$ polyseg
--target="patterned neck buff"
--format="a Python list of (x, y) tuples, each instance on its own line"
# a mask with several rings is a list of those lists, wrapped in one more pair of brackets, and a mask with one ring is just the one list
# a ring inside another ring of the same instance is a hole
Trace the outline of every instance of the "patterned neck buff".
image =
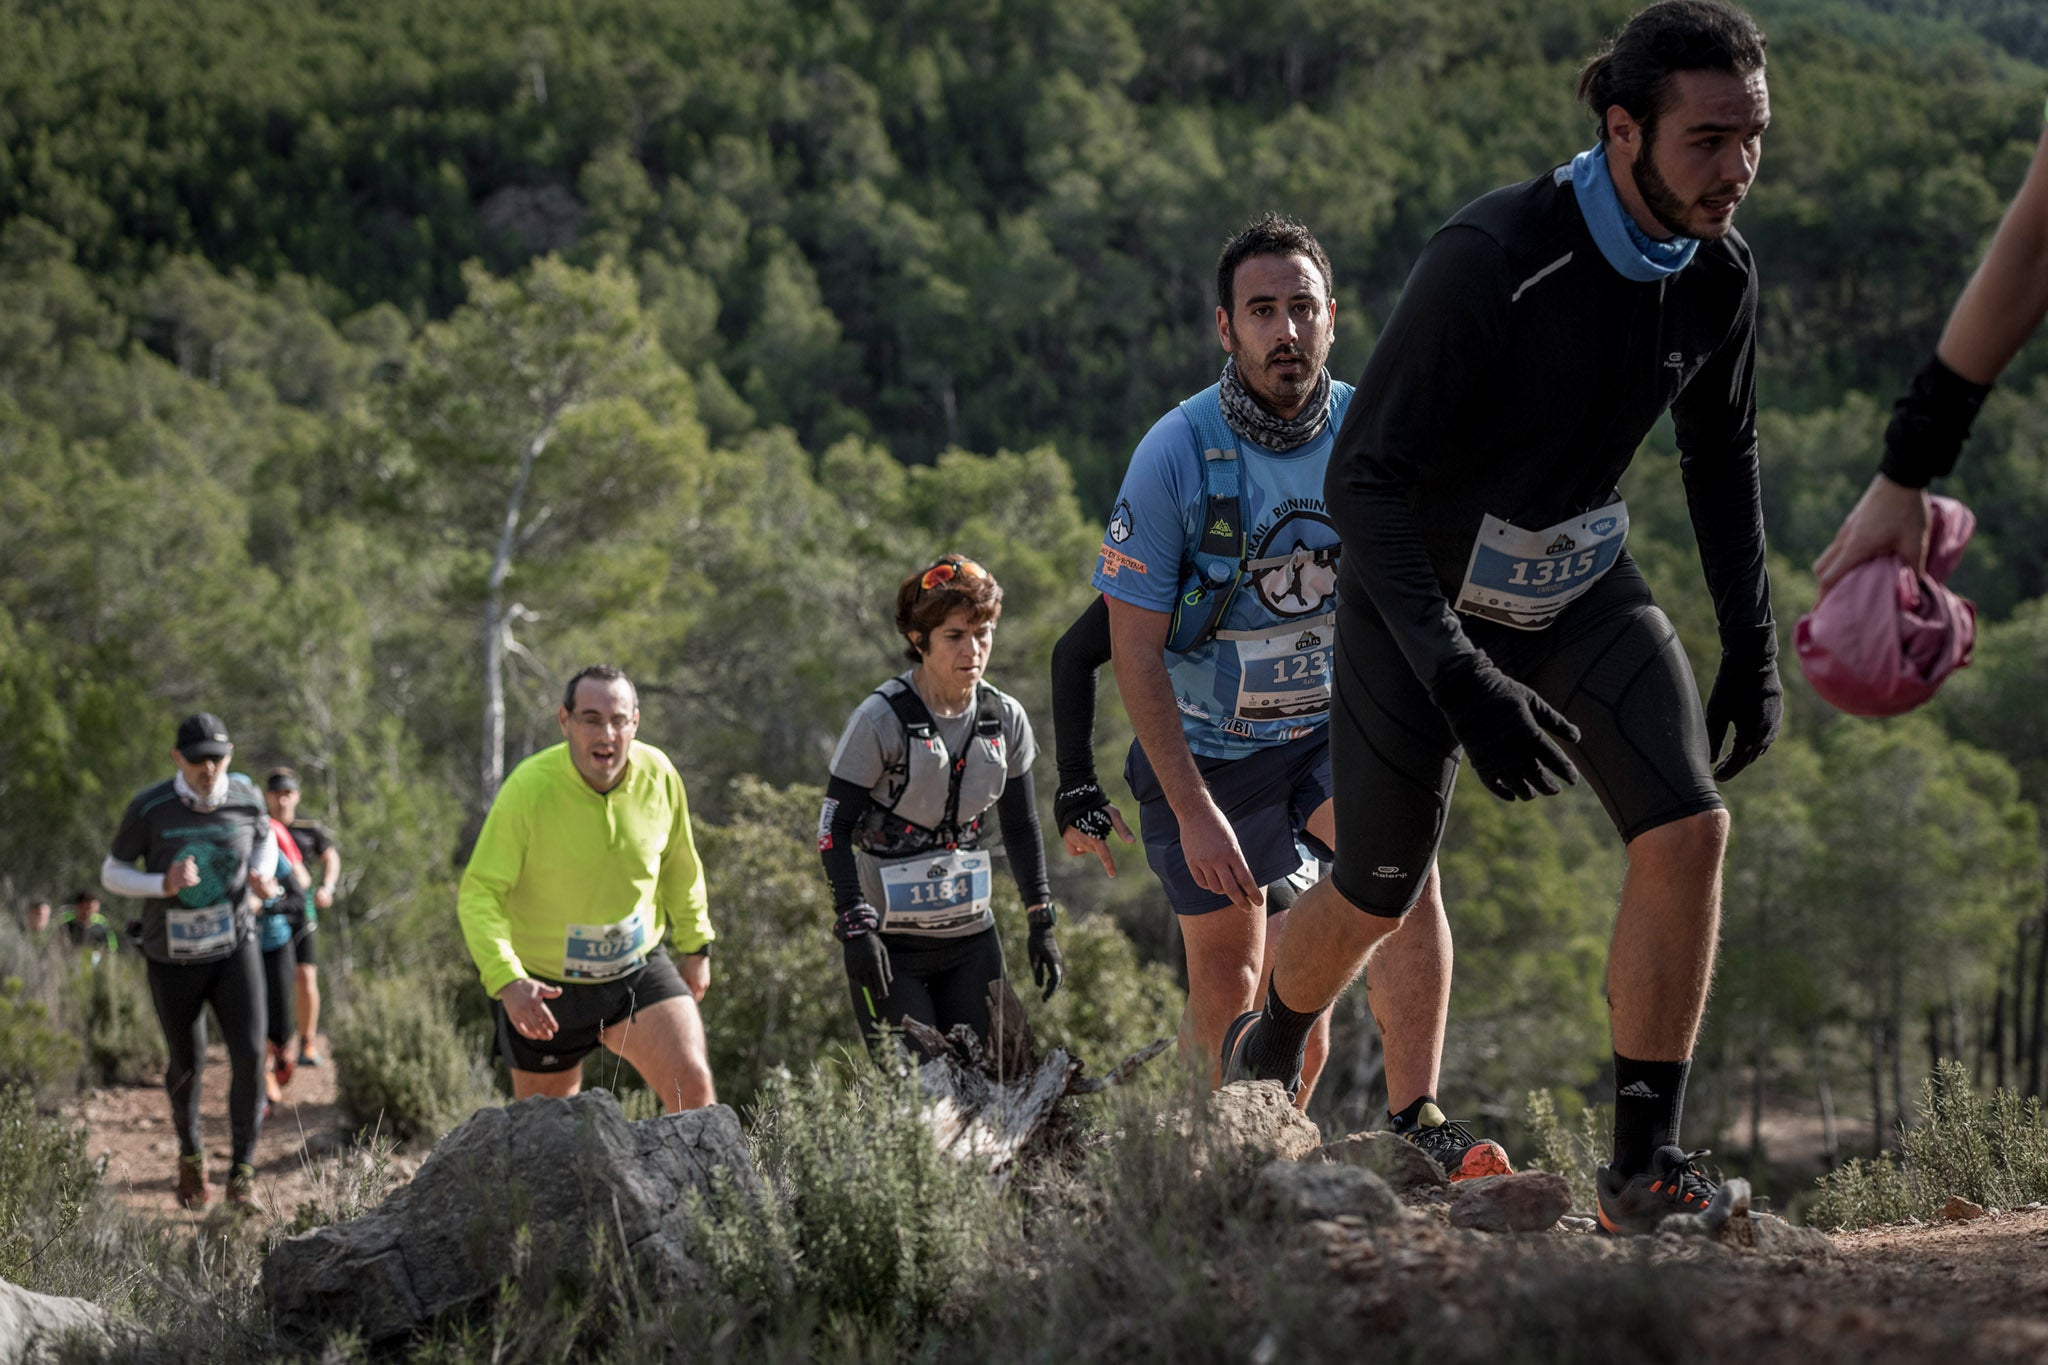
[(1275, 452), (1292, 450), (1317, 438), (1327, 425), (1330, 405), (1331, 383), (1327, 366), (1319, 372), (1316, 391), (1298, 415), (1290, 419), (1278, 417), (1260, 403), (1244, 386), (1232, 358), (1227, 359), (1221, 375), (1219, 397), (1225, 420), (1238, 437)]

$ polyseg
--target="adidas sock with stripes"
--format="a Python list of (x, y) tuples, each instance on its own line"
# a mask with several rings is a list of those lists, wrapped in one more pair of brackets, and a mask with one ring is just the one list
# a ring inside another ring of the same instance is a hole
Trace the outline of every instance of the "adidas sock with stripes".
[(1616, 1092), (1613, 1133), (1613, 1167), (1626, 1177), (1649, 1170), (1652, 1153), (1661, 1146), (1677, 1144), (1690, 1061), (1643, 1061), (1626, 1058), (1617, 1053), (1613, 1055)]

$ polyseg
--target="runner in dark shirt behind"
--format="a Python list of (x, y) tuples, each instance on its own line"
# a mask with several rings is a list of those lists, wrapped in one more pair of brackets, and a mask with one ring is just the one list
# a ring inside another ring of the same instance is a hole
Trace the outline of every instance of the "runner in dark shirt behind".
[(211, 1196), (200, 1139), (199, 1096), (204, 1057), (203, 1012), (211, 1003), (223, 1035), (233, 1072), (228, 1105), (232, 1145), (228, 1200), (241, 1208), (255, 1208), (254, 1152), (265, 1105), (261, 1077), (266, 1019), (261, 961), (253, 920), (257, 902), (280, 893), (273, 873), (278, 853), (264, 804), (249, 779), (226, 770), (232, 746), (219, 718), (201, 712), (180, 723), (173, 752), (175, 776), (144, 790), (131, 799), (102, 866), (102, 883), (110, 893), (143, 899), (141, 946), (147, 960), (151, 994), (170, 1054), (165, 1078), (180, 1150), (176, 1197), (188, 1209), (204, 1205)]
[[(1375, 348), (1328, 469), (1328, 506), (1344, 541), (1332, 745), (1337, 807), (1335, 876), (1301, 899), (1280, 949), (1266, 1008), (1235, 1025), (1225, 1056), (1249, 1074), (1281, 1079), (1297, 1065), (1308, 1030), (1418, 896), (1442, 831), (1461, 747), (1484, 788), (1503, 799), (1535, 798), (1585, 774), (1628, 848), (1628, 865), (1607, 973), (1617, 1084), (1614, 1156), (1597, 1181), (1599, 1218), (1610, 1232), (1650, 1232), (1667, 1212), (1702, 1209), (1714, 1190), (1678, 1143), (1685, 1079), (1712, 972), (1727, 816), (1715, 787), (1757, 758), (1775, 737), (1783, 709), (1764, 559), (1754, 419), (1755, 270), (1731, 218), (1753, 181), (1768, 116), (1762, 35), (1745, 13), (1713, 0), (1665, 0), (1637, 14), (1582, 74), (1580, 90), (1599, 123), (1599, 143), (1567, 165), (1468, 204), (1428, 243)], [(1675, 420), (1687, 496), (1719, 627), (1722, 663), (1704, 712), (1682, 646), (1623, 547), (1628, 518), (1615, 484), (1652, 424), (1668, 406)], [(1712, 757), (1732, 727), (1734, 742), (1717, 767)]]

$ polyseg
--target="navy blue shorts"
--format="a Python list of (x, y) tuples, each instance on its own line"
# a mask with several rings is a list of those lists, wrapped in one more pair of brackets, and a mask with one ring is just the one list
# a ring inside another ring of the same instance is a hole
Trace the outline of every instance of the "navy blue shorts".
[[(1330, 856), (1306, 831), (1308, 819), (1332, 794), (1327, 726), (1312, 735), (1236, 759), (1194, 756), (1212, 797), (1231, 826), (1256, 884), (1264, 887), (1294, 872), (1302, 863), (1300, 843), (1306, 843), (1317, 856)], [(1194, 881), (1182, 854), (1177, 819), (1140, 744), (1133, 742), (1126, 765), (1125, 778), (1140, 807), (1141, 836), (1149, 865), (1160, 879), (1176, 915), (1200, 915), (1228, 907), (1231, 898), (1202, 888)]]

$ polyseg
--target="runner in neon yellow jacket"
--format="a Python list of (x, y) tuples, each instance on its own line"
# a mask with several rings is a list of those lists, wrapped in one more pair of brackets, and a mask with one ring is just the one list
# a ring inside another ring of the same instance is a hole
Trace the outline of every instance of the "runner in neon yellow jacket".
[[(601, 1043), (631, 1063), (674, 1111), (714, 1102), (698, 1003), (708, 986), (711, 928), (704, 875), (694, 847), (683, 783), (665, 753), (635, 741), (638, 698), (624, 674), (602, 666), (583, 670), (570, 682), (558, 718), (566, 742), (530, 756), (510, 773), (485, 821), (461, 884), (457, 908), (465, 939), (495, 1008), (500, 1048), (512, 1070), (515, 1097), (575, 1094), (583, 1056)], [(684, 958), (681, 976), (660, 945), (665, 933)]]

